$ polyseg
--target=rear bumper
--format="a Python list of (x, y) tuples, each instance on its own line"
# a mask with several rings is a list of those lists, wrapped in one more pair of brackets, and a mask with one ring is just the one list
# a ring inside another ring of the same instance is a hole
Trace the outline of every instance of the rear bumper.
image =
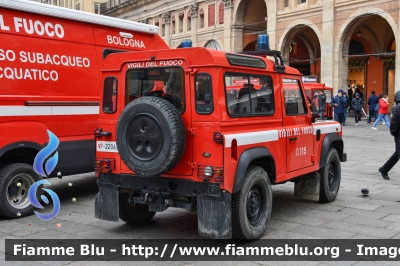
[[(189, 180), (165, 178), (161, 177), (145, 177), (130, 175), (114, 175), (101, 173), (97, 182), (99, 187), (99, 191), (95, 200), (95, 216), (100, 219), (112, 221), (119, 221), (119, 189), (125, 189), (140, 190), (144, 192), (148, 195), (152, 195), (161, 200), (157, 204), (163, 204), (164, 200), (172, 195), (176, 195), (195, 198), (197, 205), (198, 231), (200, 236), (222, 239), (228, 239), (232, 238), (231, 193), (224, 193), (220, 188), (220, 184), (205, 182), (196, 182)], [(152, 209), (152, 204), (148, 204), (151, 211), (163, 211), (165, 206), (160, 205)]]
[(146, 193), (153, 193), (161, 196), (162, 197), (167, 197), (171, 194), (187, 197), (197, 197), (201, 195), (205, 195), (212, 198), (219, 198), (222, 194), (219, 184), (215, 183), (201, 182), (195, 182), (191, 180), (177, 179), (161, 177), (144, 177), (133, 175), (123, 175), (101, 173), (97, 182), (99, 190), (95, 200), (95, 216), (100, 219), (112, 221), (119, 221), (119, 189), (126, 189), (146, 191)]

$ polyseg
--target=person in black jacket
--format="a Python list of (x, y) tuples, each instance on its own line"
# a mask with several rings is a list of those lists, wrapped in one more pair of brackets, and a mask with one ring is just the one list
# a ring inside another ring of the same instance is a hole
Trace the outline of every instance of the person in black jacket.
[(361, 115), (361, 111), (363, 107), (363, 99), (361, 98), (360, 97), (359, 93), (355, 93), (355, 98), (352, 99), (351, 105), (354, 111), (355, 121), (355, 125), (358, 126), (358, 122), (360, 121)]
[(377, 117), (377, 113), (376, 106), (378, 103), (380, 99), (379, 97), (375, 95), (375, 91), (373, 89), (371, 92), (371, 96), (369, 96), (367, 103), (369, 107), (369, 112), (368, 121), (369, 125), (371, 122), (371, 118), (374, 117), (376, 121)]
[(399, 148), (400, 143), (399, 139), (400, 125), (400, 91), (397, 91), (394, 98), (396, 105), (393, 106), (392, 111), (392, 115), (390, 125), (390, 131), (391, 133), (394, 137), (395, 147), (395, 151), (383, 166), (380, 168), (378, 170), (383, 178), (385, 179), (389, 179), (388, 173), (398, 161), (400, 156), (400, 146)]

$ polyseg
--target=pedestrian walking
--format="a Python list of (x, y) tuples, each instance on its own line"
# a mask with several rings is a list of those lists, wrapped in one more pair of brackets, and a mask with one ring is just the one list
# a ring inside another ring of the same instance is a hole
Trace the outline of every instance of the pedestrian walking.
[[(378, 97), (379, 99), (378, 103), (375, 110), (376, 110), (376, 113), (378, 117), (379, 105), (380, 98), (381, 100), (384, 94), (380, 94)], [(382, 125), (385, 125), (385, 121), (383, 119), (382, 121)], [(374, 119), (377, 120), (377, 119), (378, 118)]]
[(374, 123), (372, 127), (373, 130), (377, 130), (376, 125), (383, 119), (385, 122), (386, 126), (390, 129), (390, 123), (388, 119), (388, 97), (385, 93), (385, 95), (383, 95), (379, 102), (379, 105), (378, 118)]
[(324, 117), (324, 116), (326, 109), (326, 93), (325, 95), (323, 88), (319, 93), (315, 93), (314, 96), (315, 97), (317, 97), (318, 101), (318, 105), (319, 109), (318, 111), (320, 115), (320, 120), (325, 120)]
[(343, 96), (346, 100), (344, 115), (343, 126), (346, 126), (345, 122), (346, 124), (346, 121), (348, 112), (350, 108), (350, 98), (345, 91), (344, 93), (343, 91)]
[(368, 121), (369, 125), (371, 122), (371, 118), (374, 117), (375, 122), (377, 119), (377, 112), (379, 109), (379, 107), (376, 109), (377, 106), (379, 101), (379, 97), (375, 95), (375, 91), (373, 90), (372, 90), (367, 102), (368, 106)]
[(388, 173), (394, 166), (398, 161), (400, 156), (400, 146), (399, 148), (400, 143), (399, 139), (400, 127), (400, 91), (397, 91), (395, 95), (394, 100), (396, 104), (392, 109), (392, 115), (390, 125), (390, 132), (393, 137), (394, 137), (395, 147), (395, 151), (383, 166), (378, 169), (381, 175), (384, 179), (389, 179), (389, 177)]
[(360, 124), (358, 124), (360, 120), (361, 115), (361, 111), (363, 107), (363, 99), (361, 98), (359, 93), (355, 93), (355, 98), (352, 99), (351, 105), (354, 111), (355, 121), (355, 125), (357, 126)]
[(337, 95), (333, 97), (331, 103), (334, 108), (334, 120), (340, 123), (340, 124), (344, 124), (344, 115), (346, 108), (347, 102), (345, 97), (343, 97), (343, 90), (341, 89), (339, 89)]

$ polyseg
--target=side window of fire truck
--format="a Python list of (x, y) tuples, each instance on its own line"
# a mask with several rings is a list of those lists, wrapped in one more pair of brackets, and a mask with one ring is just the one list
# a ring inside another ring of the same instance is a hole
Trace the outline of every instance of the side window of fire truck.
[(299, 80), (283, 78), (283, 87), (284, 99), (285, 109), (286, 115), (292, 115), (305, 114), (307, 113), (307, 109), (305, 100), (301, 88)]
[(272, 78), (268, 76), (242, 75), (233, 74), (225, 74), (225, 86), (228, 114), (233, 117), (238, 116), (267, 115), (272, 115), (274, 112), (274, 103), (272, 82)]
[(200, 114), (211, 114), (213, 111), (213, 98), (212, 87), (211, 76), (208, 74), (197, 74), (195, 80), (195, 88), (196, 108), (196, 112)]
[(146, 96), (161, 97), (168, 101), (177, 108), (182, 114), (184, 110), (184, 79), (183, 70), (178, 67), (173, 67), (171, 68), (157, 68), (135, 69), (129, 70), (127, 73), (127, 103), (139, 97)]

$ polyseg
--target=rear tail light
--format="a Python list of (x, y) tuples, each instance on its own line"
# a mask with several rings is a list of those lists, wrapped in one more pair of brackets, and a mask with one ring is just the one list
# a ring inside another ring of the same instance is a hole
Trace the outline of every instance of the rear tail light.
[(117, 107), (117, 101), (118, 83), (116, 78), (114, 77), (107, 77), (105, 80), (104, 84), (103, 105), (103, 112), (106, 113), (113, 113), (116, 111)]
[(111, 158), (102, 158), (96, 157), (95, 162), (95, 170), (96, 176), (99, 176), (100, 173), (109, 173), (113, 170), (115, 169), (115, 159)]
[(219, 144), (223, 144), (224, 142), (224, 138), (222, 134), (223, 133), (218, 132), (214, 132), (213, 139), (215, 143)]
[(197, 170), (197, 177), (204, 180), (205, 181), (219, 183), (223, 183), (224, 179), (224, 170), (222, 166), (214, 166), (202, 165), (198, 165)]

